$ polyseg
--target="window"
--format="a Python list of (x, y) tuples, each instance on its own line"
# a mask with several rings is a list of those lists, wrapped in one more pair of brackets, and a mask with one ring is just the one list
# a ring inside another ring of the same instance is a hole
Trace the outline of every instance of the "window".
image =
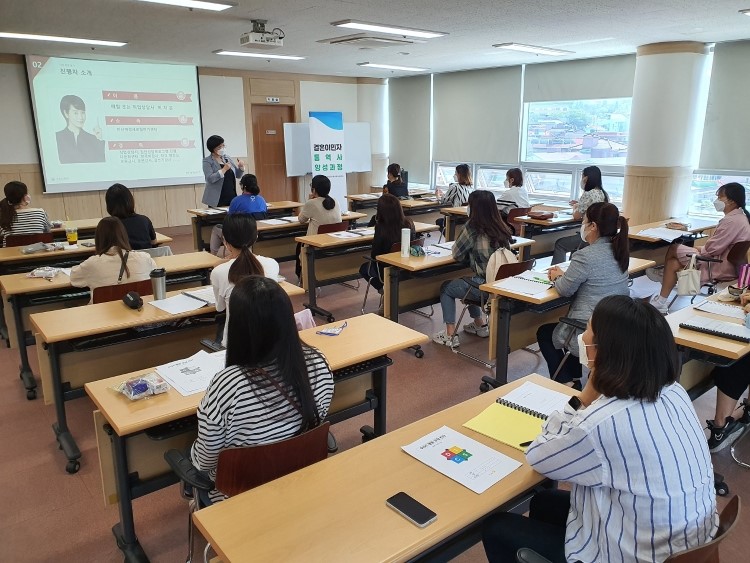
[(504, 183), (508, 169), (513, 168), (511, 166), (477, 165), (476, 172), (475, 183), (476, 189), (482, 189), (497, 188), (504, 189)]
[(717, 171), (694, 171), (690, 194), (690, 198), (689, 215), (712, 217), (720, 217), (724, 214), (716, 211), (713, 202), (716, 199), (715, 194), (719, 187), (725, 184), (733, 182), (737, 182), (745, 186), (747, 200), (750, 201), (750, 173), (746, 172), (732, 172), (724, 171), (724, 175)]
[(572, 163), (577, 164), (585, 163), (609, 165), (624, 165), (627, 152), (629, 126), (632, 98), (613, 98), (609, 99), (564, 101), (556, 102), (532, 102), (524, 104), (524, 121), (525, 127), (521, 148), (522, 160), (529, 163), (538, 162)]
[[(453, 182), (453, 177), (455, 173), (456, 166), (461, 163), (455, 162), (456, 163), (442, 162), (433, 162), (434, 172), (433, 176), (435, 180), (435, 188), (447, 188), (449, 184)], [(473, 166), (469, 164), (473, 177)]]
[(624, 176), (620, 175), (610, 175), (602, 173), (602, 183), (605, 190), (609, 196), (611, 202), (617, 205), (621, 208), (622, 200), (623, 202), (624, 180)]
[(524, 172), (524, 185), (527, 189), (531, 198), (536, 199), (542, 198), (569, 201), (572, 196), (572, 189), (573, 175), (572, 171), (560, 170), (526, 169)]

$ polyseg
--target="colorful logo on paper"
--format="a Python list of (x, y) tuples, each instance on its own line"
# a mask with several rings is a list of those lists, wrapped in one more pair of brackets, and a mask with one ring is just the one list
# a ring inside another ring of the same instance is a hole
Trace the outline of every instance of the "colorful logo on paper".
[(459, 464), (469, 460), (468, 459), (473, 455), (464, 449), (457, 446), (453, 446), (453, 447), (446, 449), (442, 454), (447, 460)]

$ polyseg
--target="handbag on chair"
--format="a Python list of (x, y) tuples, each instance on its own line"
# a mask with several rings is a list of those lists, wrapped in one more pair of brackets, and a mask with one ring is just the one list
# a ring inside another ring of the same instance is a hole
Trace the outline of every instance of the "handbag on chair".
[(696, 254), (693, 254), (687, 266), (682, 270), (677, 272), (677, 295), (682, 296), (694, 296), (700, 293), (701, 285), (701, 280), (700, 271), (696, 266)]

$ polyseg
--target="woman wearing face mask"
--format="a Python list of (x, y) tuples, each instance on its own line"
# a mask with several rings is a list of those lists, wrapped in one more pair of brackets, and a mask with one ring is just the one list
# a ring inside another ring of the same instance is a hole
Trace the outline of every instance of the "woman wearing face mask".
[[(745, 188), (741, 184), (734, 182), (723, 185), (717, 190), (714, 205), (717, 211), (723, 212), (724, 216), (719, 222), (713, 234), (709, 237), (704, 246), (698, 249), (679, 244), (671, 244), (665, 256), (664, 267), (659, 269), (649, 268), (646, 272), (648, 278), (661, 284), (661, 291), (652, 297), (651, 302), (662, 314), (668, 314), (669, 296), (677, 281), (677, 272), (688, 264), (693, 254), (718, 258), (723, 262), (713, 264), (711, 273), (715, 280), (731, 280), (737, 277), (735, 266), (727, 261), (727, 257), (733, 245), (737, 242), (750, 240), (750, 215), (745, 207), (746, 203)], [(708, 268), (701, 268), (701, 283), (708, 281)]]
[[(587, 246), (573, 255), (566, 271), (556, 266), (548, 270), (548, 276), (562, 297), (574, 296), (567, 317), (584, 321), (588, 320), (599, 301), (607, 295), (629, 295), (628, 280), (629, 251), (627, 219), (620, 216), (618, 208), (610, 203), (597, 202), (588, 207), (581, 226), (579, 240), (586, 242)], [(562, 323), (551, 323), (540, 326), (537, 332), (537, 340), (548, 367), (550, 375), (554, 374), (564, 356), (563, 348), (574, 328)], [(570, 357), (564, 364), (557, 377), (557, 381), (581, 389), (582, 365)], [(573, 355), (581, 358), (575, 337), (567, 345)]]
[[(579, 200), (571, 200), (570, 203), (573, 213), (573, 220), (581, 220), (585, 215), (587, 208), (592, 204), (598, 202), (609, 202), (608, 195), (602, 186), (601, 170), (595, 166), (590, 166), (583, 169), (581, 183), (582, 193)], [(565, 261), (566, 256), (568, 252), (573, 253), (586, 245), (576, 234), (571, 236), (559, 238), (555, 243), (551, 264), (557, 264)]]
[(220, 207), (229, 206), (232, 200), (237, 194), (237, 181), (245, 171), (245, 163), (239, 159), (233, 160), (227, 153), (223, 138), (217, 135), (211, 135), (206, 142), (206, 146), (210, 154), (203, 159), (203, 170), (205, 178), (205, 187), (202, 202), (210, 207)]
[(569, 482), (571, 491), (550, 490), (539, 493), (531, 500), (529, 517), (504, 512), (489, 518), (483, 526), (483, 542), (489, 563), (515, 561), (518, 549), (529, 548), (553, 562), (579, 561), (585, 563), (608, 561), (661, 562), (673, 554), (705, 544), (715, 537), (718, 527), (713, 471), (703, 431), (686, 391), (678, 382), (680, 362), (673, 335), (667, 322), (650, 304), (624, 296), (609, 296), (597, 305), (585, 332), (579, 337), (581, 353), (591, 370), (585, 389), (561, 410), (553, 412), (526, 453), (526, 459), (533, 469), (552, 480)]
[(2, 241), (2, 246), (5, 247), (7, 236), (13, 234), (34, 234), (48, 232), (52, 228), (44, 209), (29, 207), (31, 201), (27, 186), (19, 181), (11, 181), (4, 186), (5, 199), (0, 200), (0, 237)]
[[(453, 181), (448, 187), (447, 191), (443, 194), (441, 190), (436, 190), (436, 195), (440, 204), (452, 207), (458, 207), (467, 205), (470, 195), (474, 190), (471, 173), (469, 166), (465, 164), (460, 164), (456, 166)], [(436, 223), (440, 228), (441, 232), (444, 230), (445, 218), (441, 218), (436, 219)]]
[(507, 171), (504, 183), (506, 190), (497, 196), (497, 200), (502, 212), (507, 214), (510, 209), (517, 208), (526, 208), (530, 207), (528, 196), (528, 192), (524, 185), (523, 172), (518, 168), (512, 168)]

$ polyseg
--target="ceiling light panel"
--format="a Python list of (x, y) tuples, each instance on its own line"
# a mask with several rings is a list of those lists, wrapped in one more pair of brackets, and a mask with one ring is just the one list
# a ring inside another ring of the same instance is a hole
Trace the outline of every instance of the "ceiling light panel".
[(0, 38), (32, 40), (40, 41), (59, 42), (65, 43), (115, 47), (121, 47), (128, 44), (125, 42), (110, 41), (79, 38), (30, 34), (6, 32), (0, 32)]
[(496, 44), (492, 46), (494, 47), (509, 50), (549, 56), (560, 56), (574, 53), (573, 51), (563, 50), (538, 46), (512, 43), (504, 43), (502, 44)]
[(332, 22), (331, 25), (338, 27), (396, 35), (426, 39), (436, 38), (444, 36), (449, 34), (444, 32), (440, 32), (392, 26), (385, 24), (372, 23), (353, 20), (341, 20), (343, 21)]
[(139, 1), (166, 5), (180, 7), (195, 9), (214, 11), (222, 11), (236, 6), (236, 4), (223, 2), (224, 3), (218, 3), (199, 0), (137, 0)]
[(423, 68), (402, 66), (398, 65), (393, 65), (373, 63), (366, 62), (364, 63), (358, 63), (358, 66), (374, 68), (390, 70), (395, 70), (417, 72), (421, 72), (426, 71), (429, 69)]
[(245, 57), (267, 59), (292, 60), (303, 60), (306, 58), (302, 56), (286, 55), (280, 55), (264, 53), (242, 52), (221, 50), (214, 53), (220, 55), (241, 57)]

